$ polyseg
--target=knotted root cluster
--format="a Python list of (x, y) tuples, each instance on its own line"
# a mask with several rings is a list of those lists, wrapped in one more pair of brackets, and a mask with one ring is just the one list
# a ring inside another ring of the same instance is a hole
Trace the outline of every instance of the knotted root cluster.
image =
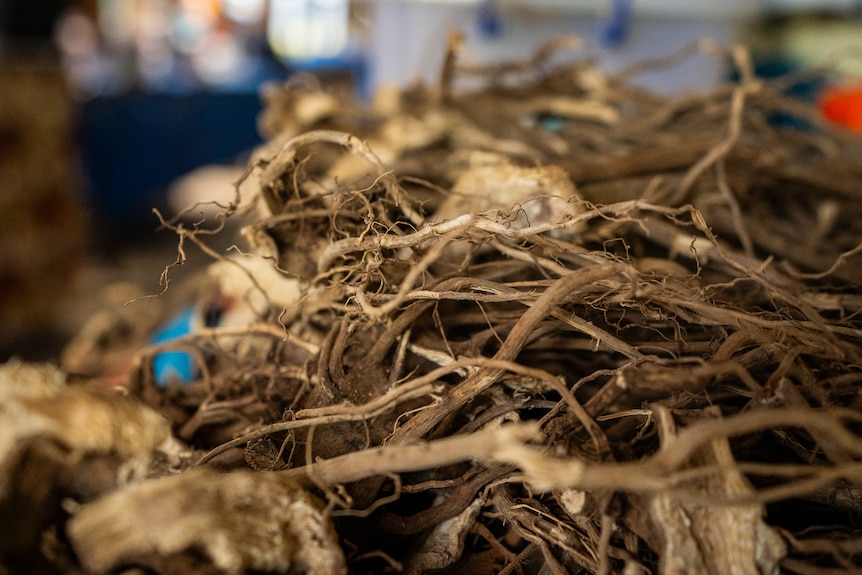
[[(439, 86), (382, 94), (369, 109), (321, 89), (296, 84), (269, 89), (261, 127), (271, 140), (250, 165), (236, 197), (216, 222), (164, 221), (180, 235), (180, 263), (190, 242), (214, 255), (213, 280), (245, 315), (140, 353), (128, 390), (168, 417), (181, 448), (156, 460), (150, 475), (213, 476), (191, 467), (241, 474), (247, 490), (260, 478), (260, 499), (284, 496), (230, 507), (242, 526), (256, 513), (273, 528), (254, 530), (254, 537), (298, 537), (282, 520), (286, 500), (320, 510), (309, 529), (329, 563), (293, 562), (306, 572), (397, 573), (828, 573), (859, 570), (862, 456), (862, 294), (862, 141), (823, 124), (813, 109), (781, 95), (791, 79), (766, 81), (753, 76), (745, 51), (702, 43), (690, 49), (726, 59), (739, 81), (713, 90), (666, 99), (637, 88), (631, 79), (655, 61), (608, 76), (586, 61), (555, 63), (566, 41), (555, 41), (527, 62), (486, 68), (458, 67), (455, 38)], [(93, 522), (86, 504), (72, 520), (72, 545), (85, 564), (103, 573), (160, 550), (155, 543), (92, 558), (99, 544), (86, 530)], [(189, 351), (198, 373), (189, 385), (156, 386), (152, 357), (171, 348)], [(207, 239), (227, 221), (241, 221), (244, 245), (227, 255), (208, 248)], [(242, 564), (239, 551), (219, 564), (212, 550), (208, 560), (224, 572), (285, 570), (277, 560)], [(168, 572), (164, 561), (142, 563)]]

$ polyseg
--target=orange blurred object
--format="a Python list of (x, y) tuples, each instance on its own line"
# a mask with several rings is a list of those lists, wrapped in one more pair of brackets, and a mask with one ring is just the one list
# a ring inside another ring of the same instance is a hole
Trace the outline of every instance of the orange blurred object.
[(825, 89), (820, 101), (820, 109), (826, 119), (832, 122), (843, 126), (857, 133), (862, 134), (862, 85), (854, 85), (850, 86), (838, 86)]

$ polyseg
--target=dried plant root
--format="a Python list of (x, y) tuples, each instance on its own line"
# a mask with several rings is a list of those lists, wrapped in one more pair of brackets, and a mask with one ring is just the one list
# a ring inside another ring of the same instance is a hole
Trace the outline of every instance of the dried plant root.
[[(220, 533), (234, 543), (220, 569), (281, 569), (284, 563), (253, 563), (237, 527), (280, 513), (278, 489), (325, 502), (317, 528), (336, 567), (350, 572), (683, 573), (859, 570), (856, 495), (862, 481), (860, 270), (862, 142), (819, 121), (812, 109), (783, 95), (784, 83), (755, 78), (746, 51), (703, 42), (673, 56), (607, 76), (588, 62), (553, 63), (555, 51), (571, 42), (551, 43), (525, 62), (465, 70), (458, 65), (460, 39), (452, 36), (440, 86), (389, 92), (368, 110), (312, 84), (268, 88), (265, 122), (271, 142), (256, 153), (235, 198), (214, 226), (162, 220), (179, 233), (179, 266), (189, 241), (217, 260), (209, 279), (246, 322), (207, 328), (174, 342), (139, 351), (129, 390), (168, 415), (186, 449), (153, 475), (173, 473), (210, 493), (219, 481), (200, 467), (241, 473), (241, 486), (263, 498), (246, 509), (206, 504), (218, 517), (225, 509), (240, 515)], [(739, 82), (666, 99), (634, 86), (632, 76), (695, 53), (720, 57), (736, 68)], [(161, 388), (153, 382), (152, 356), (169, 348), (191, 351), (199, 370), (190, 386)], [(87, 506), (71, 517), (72, 541), (89, 571), (112, 569), (123, 553), (101, 558), (86, 528)], [(242, 223), (243, 255), (226, 257), (207, 246), (229, 217)], [(770, 121), (777, 114), (791, 115), (808, 127), (799, 131)], [(158, 556), (156, 534), (131, 553)], [(217, 545), (206, 537), (197, 540), (214, 564)], [(272, 540), (248, 543), (288, 558)], [(331, 519), (337, 538), (322, 534)], [(186, 545), (170, 551), (187, 558)]]

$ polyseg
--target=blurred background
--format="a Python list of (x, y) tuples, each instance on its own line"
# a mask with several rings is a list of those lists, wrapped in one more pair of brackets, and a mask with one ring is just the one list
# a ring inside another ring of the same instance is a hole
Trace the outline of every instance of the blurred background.
[[(564, 33), (581, 37), (584, 46), (572, 57), (597, 59), (609, 72), (638, 60), (666, 55), (704, 37), (722, 44), (741, 42), (750, 45), (758, 72), (769, 77), (817, 64), (836, 53), (858, 51), (848, 65), (847, 78), (858, 77), (862, 41), (862, 0), (723, 0), (498, 0), (0, 0), (0, 362), (14, 355), (28, 359), (51, 358), (94, 308), (105, 304), (103, 287), (114, 282), (140, 282), (145, 292), (159, 292), (158, 275), (174, 258), (175, 235), (157, 230), (154, 206), (170, 213), (207, 193), (229, 195), (252, 149), (262, 141), (257, 129), (261, 85), (314, 74), (316, 81), (342, 86), (366, 100), (379, 86), (436, 80), (449, 29), (457, 28), (466, 35), (464, 58), (476, 64), (527, 56), (547, 39)], [(661, 93), (706, 89), (728, 79), (730, 72), (718, 59), (700, 55), (668, 70), (641, 75), (638, 81)], [(814, 76), (793, 89), (850, 129), (862, 130), (858, 84), (832, 85)], [(205, 166), (218, 166), (198, 173), (197, 186), (176, 185), (177, 180)]]

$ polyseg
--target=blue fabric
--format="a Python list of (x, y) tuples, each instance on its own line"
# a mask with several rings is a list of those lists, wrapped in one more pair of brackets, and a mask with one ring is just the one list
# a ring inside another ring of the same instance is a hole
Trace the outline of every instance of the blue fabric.
[[(157, 385), (164, 386), (174, 381), (182, 383), (189, 383), (193, 380), (195, 373), (194, 359), (188, 352), (180, 351), (171, 351), (157, 354), (154, 358), (152, 366)], [(150, 340), (150, 344), (159, 344), (169, 342), (193, 332), (196, 326), (198, 313), (196, 306), (192, 305), (185, 308), (154, 334)]]

